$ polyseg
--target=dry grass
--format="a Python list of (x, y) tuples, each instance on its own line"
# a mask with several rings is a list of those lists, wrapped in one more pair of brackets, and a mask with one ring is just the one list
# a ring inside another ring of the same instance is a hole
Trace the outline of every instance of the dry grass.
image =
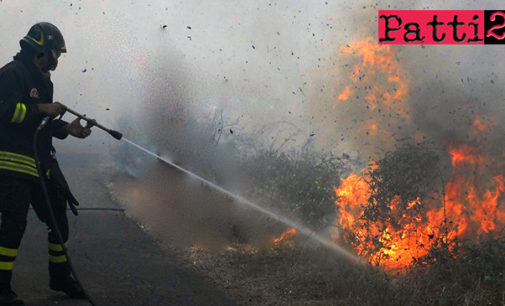
[(206, 275), (240, 305), (502, 305), (505, 286), (503, 276), (505, 260), (504, 248), (492, 243), (486, 247), (473, 250), (476, 252), (444, 264), (435, 265), (428, 269), (413, 269), (407, 273), (390, 273), (374, 267), (356, 265), (328, 250), (319, 248), (292, 247), (283, 245), (262, 250), (241, 244), (236, 244), (217, 254), (200, 249), (188, 249), (185, 255), (191, 258), (191, 263), (194, 268)]

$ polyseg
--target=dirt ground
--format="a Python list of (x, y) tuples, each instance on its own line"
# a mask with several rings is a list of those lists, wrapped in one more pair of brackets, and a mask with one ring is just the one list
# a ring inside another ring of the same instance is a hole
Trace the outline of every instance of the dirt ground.
[(202, 250), (194, 249), (187, 250), (187, 254), (194, 260), (194, 265), (200, 273), (207, 275), (232, 299), (240, 305), (347, 305), (354, 304), (347, 300), (345, 294), (341, 296), (335, 291), (342, 280), (335, 280), (335, 277), (342, 277), (339, 272), (342, 262), (332, 254), (320, 249), (309, 250), (284, 246), (277, 247), (267, 250), (258, 250), (242, 245), (237, 245), (217, 254)]

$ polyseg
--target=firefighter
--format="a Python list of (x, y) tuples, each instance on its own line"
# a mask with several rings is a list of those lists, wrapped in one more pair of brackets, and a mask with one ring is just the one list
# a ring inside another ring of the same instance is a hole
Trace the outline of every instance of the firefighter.
[[(70, 135), (80, 138), (85, 138), (91, 133), (90, 129), (81, 125), (79, 119), (69, 123), (56, 118), (65, 112), (65, 106), (58, 102), (53, 102), (53, 84), (50, 79), (50, 71), (56, 70), (59, 56), (67, 51), (63, 36), (56, 26), (42, 21), (34, 25), (20, 42), (21, 50), (12, 61), (0, 69), (0, 210), (1, 214), (0, 237), (0, 305), (23, 305), (23, 301), (19, 299), (10, 286), (13, 266), (26, 225), (29, 206), (31, 204), (37, 215), (48, 227), (48, 240), (50, 288), (57, 291), (62, 291), (72, 298), (85, 298), (85, 293), (72, 276), (54, 227), (48, 215), (47, 204), (42, 192), (40, 180), (44, 179), (47, 184), (51, 202), (58, 225), (66, 245), (69, 236), (66, 212), (67, 205), (79, 205), (71, 193), (55, 158), (55, 151), (52, 145), (52, 137), (63, 139)], [(46, 127), (39, 132), (37, 149), (44, 178), (39, 177), (33, 149), (33, 141), (34, 133), (45, 116), (52, 117)]]

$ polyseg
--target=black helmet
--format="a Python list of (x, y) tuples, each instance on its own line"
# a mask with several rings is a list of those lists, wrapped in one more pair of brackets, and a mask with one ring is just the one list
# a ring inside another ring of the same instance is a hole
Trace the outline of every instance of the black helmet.
[(35, 53), (49, 53), (51, 50), (60, 51), (65, 54), (67, 52), (65, 42), (63, 36), (60, 31), (57, 27), (50, 23), (45, 22), (41, 22), (32, 26), (29, 31), (27, 35), (20, 41), (20, 45), (22, 49), (26, 50), (30, 50)]

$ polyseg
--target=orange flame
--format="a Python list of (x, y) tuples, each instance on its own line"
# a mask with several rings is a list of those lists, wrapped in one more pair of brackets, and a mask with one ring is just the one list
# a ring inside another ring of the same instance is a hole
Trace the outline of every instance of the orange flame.
[[(437, 240), (442, 241), (452, 250), (458, 242), (469, 237), (473, 239), (505, 228), (505, 209), (499, 202), (505, 191), (505, 177), (499, 174), (484, 182), (476, 178), (475, 173), (478, 172), (480, 162), (487, 159), (478, 149), (466, 145), (459, 147), (453, 147), (449, 151), (453, 159), (453, 174), (450, 181), (445, 186), (445, 192), (439, 202), (429, 207), (420, 199), (410, 202), (402, 213), (400, 206), (400, 197), (396, 196), (388, 205), (390, 216), (402, 215), (396, 223), (389, 219), (372, 221), (366, 219), (365, 210), (371, 198), (372, 190), (366, 182), (367, 175), (359, 176), (353, 173), (341, 181), (340, 187), (334, 189), (337, 196), (335, 203), (339, 209), (337, 224), (346, 233), (344, 237), (356, 250), (358, 254), (366, 258), (370, 263), (394, 270), (410, 266), (424, 256), (437, 246)], [(433, 198), (437, 193), (433, 192)]]
[(350, 86), (345, 86), (345, 87), (342, 93), (338, 96), (338, 100), (343, 101), (344, 101), (348, 100), (351, 93)]
[[(409, 91), (409, 87), (406, 80), (406, 76), (395, 57), (390, 45), (379, 45), (370, 37), (363, 40), (352, 43), (344, 47), (339, 48), (340, 56), (352, 56), (361, 58), (361, 61), (354, 68), (351, 77), (353, 84), (346, 85), (342, 91), (338, 96), (337, 101), (347, 101), (350, 97), (352, 85), (357, 84), (367, 89), (365, 97), (366, 105), (370, 110), (375, 110), (379, 105), (390, 108), (406, 120), (410, 122), (410, 115), (404, 104), (399, 103), (405, 98)], [(377, 85), (385, 82), (385, 84)]]
[(471, 140), (478, 141), (478, 142), (482, 141), (484, 137), (483, 136), (488, 133), (491, 132), (493, 127), (497, 124), (497, 120), (489, 117), (489, 116), (485, 118), (481, 117), (474, 116), (474, 117), (470, 125), (470, 130), (469, 135)]
[(274, 240), (274, 244), (277, 245), (282, 241), (297, 234), (297, 230), (295, 228), (292, 228), (288, 229), (281, 234), (281, 236), (275, 239)]
[[(371, 179), (367, 174), (360, 175), (353, 173), (341, 180), (340, 186), (334, 190), (337, 197), (335, 203), (338, 208), (337, 226), (341, 229), (338, 239), (343, 239), (372, 264), (395, 270), (409, 266), (422, 260), (434, 250), (442, 246), (454, 251), (461, 242), (470, 238), (476, 242), (486, 235), (504, 234), (505, 226), (505, 176), (498, 170), (505, 168), (505, 163), (484, 151), (487, 135), (498, 122), (490, 117), (474, 116), (468, 126), (468, 144), (449, 144), (446, 149), (452, 165), (452, 172), (448, 182), (440, 183), (441, 191), (434, 191), (407, 203), (398, 195), (387, 199), (388, 203), (376, 203), (375, 192), (367, 182)], [(349, 57), (356, 62), (350, 71), (350, 82), (339, 89), (334, 108), (352, 99), (354, 107), (351, 117), (367, 135), (372, 135), (362, 145), (393, 148), (395, 139), (412, 139), (417, 142), (424, 142), (426, 134), (413, 125), (407, 100), (409, 92), (408, 76), (401, 67), (393, 51), (394, 46), (380, 45), (372, 38), (364, 38), (339, 49), (339, 57)], [(376, 206), (384, 209), (383, 216), (373, 219), (374, 212), (370, 213)], [(371, 157), (375, 151), (364, 149)], [(378, 165), (372, 164), (371, 171)], [(346, 108), (352, 107), (347, 103)]]
[(472, 128), (476, 131), (480, 132), (484, 132), (488, 130), (489, 128), (488, 126), (483, 123), (480, 119), (476, 117), (473, 121), (472, 124)]
[(452, 165), (455, 166), (461, 163), (482, 164), (486, 162), (486, 158), (479, 153), (479, 149), (475, 147), (468, 145), (462, 145), (458, 147), (449, 147), (449, 153), (451, 156)]

